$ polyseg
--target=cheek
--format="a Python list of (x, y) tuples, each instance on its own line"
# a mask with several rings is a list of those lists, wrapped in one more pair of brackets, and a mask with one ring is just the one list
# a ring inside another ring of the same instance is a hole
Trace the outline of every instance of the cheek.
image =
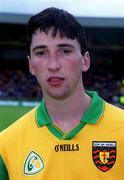
[(40, 67), (40, 65), (36, 63), (33, 63), (33, 67), (36, 75), (39, 71)]
[(30, 62), (30, 72), (32, 69), (33, 73), (31, 73), (37, 76), (41, 71), (42, 73), (43, 67), (43, 66), (41, 62), (37, 61), (34, 61)]
[(77, 73), (82, 72), (82, 65), (81, 60), (77, 59), (74, 59), (69, 65), (69, 69), (70, 69), (72, 73)]

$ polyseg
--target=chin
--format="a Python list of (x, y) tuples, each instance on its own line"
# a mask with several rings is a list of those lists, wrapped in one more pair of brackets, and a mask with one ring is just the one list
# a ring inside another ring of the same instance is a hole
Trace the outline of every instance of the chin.
[(48, 94), (49, 96), (50, 97), (57, 100), (63, 100), (67, 98), (68, 97), (68, 93), (50, 93)]

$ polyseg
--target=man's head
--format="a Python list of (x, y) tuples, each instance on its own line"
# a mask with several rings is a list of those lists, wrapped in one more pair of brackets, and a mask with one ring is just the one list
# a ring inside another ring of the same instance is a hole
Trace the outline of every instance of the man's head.
[(70, 39), (77, 39), (78, 43), (79, 42), (81, 50), (81, 52), (83, 55), (85, 51), (86, 53), (87, 48), (86, 41), (86, 36), (82, 26), (80, 25), (73, 15), (72, 15), (66, 11), (52, 7), (50, 8), (48, 8), (37, 14), (31, 17), (28, 23), (28, 35), (27, 33), (28, 39), (28, 49), (30, 49), (30, 46), (32, 41), (32, 37), (39, 28), (42, 33), (42, 31), (48, 33), (51, 28), (52, 28), (52, 36), (55, 37), (58, 31), (60, 33), (60, 37), (64, 37), (64, 36)]
[(44, 98), (60, 99), (64, 99), (75, 94), (78, 94), (82, 93), (83, 86), (82, 79), (82, 72), (86, 72), (89, 68), (90, 64), (90, 57), (88, 52), (86, 48), (86, 41), (85, 34), (82, 27), (76, 20), (72, 15), (65, 11), (54, 8), (49, 8), (34, 16), (29, 20), (28, 27), (28, 40), (29, 54), (28, 58), (29, 64), (29, 69), (32, 74), (35, 75), (42, 89), (43, 94)]

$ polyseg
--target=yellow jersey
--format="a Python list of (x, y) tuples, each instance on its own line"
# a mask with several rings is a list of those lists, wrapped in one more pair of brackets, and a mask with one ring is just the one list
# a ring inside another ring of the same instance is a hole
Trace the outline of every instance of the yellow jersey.
[(123, 154), (124, 146), (124, 111), (106, 102), (94, 92), (87, 92), (92, 98), (91, 104), (77, 126), (69, 132), (65, 133), (53, 124), (47, 111), (44, 100), (35, 108), (22, 117), (11, 126), (0, 133), (0, 180), (8, 180), (6, 179), (15, 180), (71, 180), (101, 180), (99, 179), (108, 180), (124, 180), (124, 152)]

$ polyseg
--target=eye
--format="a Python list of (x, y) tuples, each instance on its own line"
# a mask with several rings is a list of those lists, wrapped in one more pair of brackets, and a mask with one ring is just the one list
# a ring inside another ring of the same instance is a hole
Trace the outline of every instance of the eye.
[(39, 51), (35, 52), (35, 55), (39, 57), (46, 56), (48, 55), (48, 52), (46, 51)]
[(69, 49), (61, 49), (57, 52), (59, 52), (59, 54), (70, 54), (72, 51)]

